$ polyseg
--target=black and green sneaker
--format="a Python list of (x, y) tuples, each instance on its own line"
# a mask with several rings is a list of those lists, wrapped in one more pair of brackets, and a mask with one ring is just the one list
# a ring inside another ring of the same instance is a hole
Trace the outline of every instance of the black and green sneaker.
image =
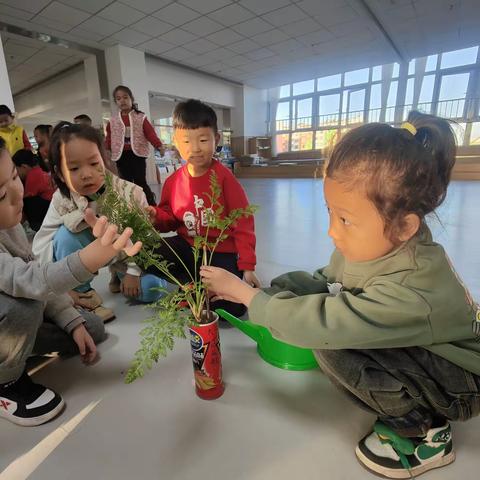
[(405, 438), (400, 436), (380, 421), (376, 421), (373, 432), (362, 439), (356, 449), (356, 455), (360, 462), (371, 471), (388, 478), (403, 479), (413, 478), (429, 470), (451, 464), (455, 459), (455, 454), (452, 445), (451, 428), (448, 423), (442, 427), (430, 429), (425, 437)]

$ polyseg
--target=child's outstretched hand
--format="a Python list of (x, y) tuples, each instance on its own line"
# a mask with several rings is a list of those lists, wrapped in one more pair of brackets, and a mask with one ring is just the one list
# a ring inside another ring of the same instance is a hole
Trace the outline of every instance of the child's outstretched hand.
[(119, 252), (124, 251), (127, 255), (132, 256), (138, 253), (142, 247), (142, 243), (138, 241), (133, 245), (130, 239), (133, 232), (131, 228), (126, 228), (122, 234), (118, 234), (118, 227), (113, 224), (109, 224), (107, 218), (103, 216), (98, 219), (90, 208), (85, 211), (85, 221), (89, 224), (96, 239), (91, 243), (78, 252), (80, 259), (87, 270), (94, 273), (117, 256)]
[(93, 234), (103, 247), (110, 247), (119, 252), (123, 250), (128, 256), (133, 256), (139, 252), (143, 244), (139, 241), (134, 244), (131, 242), (130, 238), (133, 232), (131, 228), (127, 227), (122, 234), (118, 235), (118, 228), (116, 225), (108, 223), (107, 217), (102, 216), (98, 219), (91, 208), (86, 208), (84, 219), (92, 229)]
[(258, 290), (249, 285), (231, 272), (218, 267), (208, 266), (202, 266), (200, 272), (203, 282), (211, 292), (214, 292), (215, 296), (211, 299), (214, 300), (221, 299), (238, 303), (242, 303), (248, 307), (252, 299), (258, 292)]

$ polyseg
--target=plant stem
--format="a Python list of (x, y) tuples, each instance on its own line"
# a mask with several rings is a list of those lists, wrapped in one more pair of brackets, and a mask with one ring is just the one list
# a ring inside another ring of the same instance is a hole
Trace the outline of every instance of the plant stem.
[[(204, 288), (205, 296), (206, 316), (207, 320), (206, 321), (207, 324), (210, 320), (210, 303), (209, 299), (208, 290), (206, 286)], [(205, 243), (203, 246), (203, 254), (202, 263), (203, 267), (208, 265), (207, 260), (207, 248)]]

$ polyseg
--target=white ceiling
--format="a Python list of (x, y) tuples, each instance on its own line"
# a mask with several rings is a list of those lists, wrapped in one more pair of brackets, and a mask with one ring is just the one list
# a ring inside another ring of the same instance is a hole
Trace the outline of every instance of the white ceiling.
[(65, 103), (60, 103), (53, 109), (49, 108), (37, 113), (26, 116), (21, 116), (19, 117), (22, 127), (24, 127), (29, 134), (33, 135), (33, 131), (36, 126), (40, 124), (50, 124), (54, 126), (59, 122), (63, 120), (73, 122), (74, 116), (85, 112), (86, 99), (77, 101)]
[(17, 35), (6, 34), (2, 33), (2, 40), (12, 91), (14, 95), (25, 89), (59, 73), (82, 61), (88, 54), (73, 50), (51, 45), (40, 41)]
[[(2, 22), (49, 34), (95, 48), (103, 48), (120, 43), (215, 75), (263, 88), (360, 67), (399, 61), (398, 52), (406, 60), (428, 54), (480, 44), (480, 0), (178, 0), (137, 0), (133, 1), (89, 0), (0, 0), (0, 18)], [(13, 82), (15, 89), (25, 76), (35, 72), (14, 75)]]

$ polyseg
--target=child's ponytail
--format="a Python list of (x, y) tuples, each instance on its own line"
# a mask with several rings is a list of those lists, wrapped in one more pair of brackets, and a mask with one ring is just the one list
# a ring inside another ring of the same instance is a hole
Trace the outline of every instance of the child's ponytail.
[(417, 111), (410, 111), (407, 122), (415, 127), (416, 131), (414, 136), (416, 140), (422, 144), (432, 161), (431, 167), (432, 171), (431, 180), (431, 186), (438, 194), (437, 203), (432, 206), (432, 211), (442, 203), (445, 198), (453, 167), (455, 163), (456, 151), (455, 137), (451, 127), (447, 120), (431, 115), (421, 113)]

